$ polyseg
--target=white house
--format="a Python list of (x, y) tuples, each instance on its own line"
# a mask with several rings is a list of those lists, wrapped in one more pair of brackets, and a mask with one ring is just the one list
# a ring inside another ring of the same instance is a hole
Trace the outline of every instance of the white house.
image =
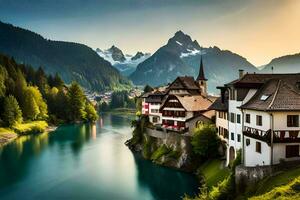
[[(300, 95), (300, 74), (244, 74), (240, 73), (240, 78), (220, 88), (222, 93), (228, 92), (228, 95), (222, 95), (211, 107), (219, 112), (222, 106), (228, 109), (228, 133), (229, 135), (227, 143), (227, 164), (235, 158), (237, 150), (242, 149), (242, 155), (244, 166), (270, 165), (277, 164), (282, 160), (288, 161), (299, 159), (299, 151), (300, 139), (299, 135)], [(224, 121), (217, 115), (216, 123), (217, 127), (224, 126)], [(228, 106), (226, 104), (224, 99), (228, 99)], [(216, 103), (220, 101), (224, 103), (218, 104)]]
[(142, 96), (142, 114), (144, 115), (148, 115), (149, 117), (149, 121), (154, 124), (161, 124), (162, 122), (162, 113), (159, 112), (160, 107), (164, 98), (166, 94), (164, 91), (154, 90), (154, 91), (147, 93)]

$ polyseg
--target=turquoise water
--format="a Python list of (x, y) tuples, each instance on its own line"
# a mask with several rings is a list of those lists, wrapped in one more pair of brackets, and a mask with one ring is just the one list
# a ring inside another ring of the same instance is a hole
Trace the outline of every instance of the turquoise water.
[(132, 153), (123, 143), (131, 136), (130, 120), (122, 117), (110, 115), (103, 115), (96, 123), (96, 125), (85, 124), (81, 125), (68, 125), (58, 128), (55, 132), (42, 134), (33, 136), (25, 136), (18, 139), (14, 142), (0, 149), (0, 200), (13, 199), (39, 199), (43, 200), (64, 199), (74, 200), (79, 199), (127, 200), (150, 200), (155, 199), (159, 200), (168, 199), (173, 200), (180, 199), (186, 193), (191, 195), (197, 192), (198, 184), (196, 178), (192, 175), (171, 169), (158, 166)]

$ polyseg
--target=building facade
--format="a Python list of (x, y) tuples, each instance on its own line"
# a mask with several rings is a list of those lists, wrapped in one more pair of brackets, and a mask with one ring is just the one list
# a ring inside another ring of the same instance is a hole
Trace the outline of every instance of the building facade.
[(214, 113), (208, 109), (215, 99), (207, 94), (207, 79), (205, 78), (203, 62), (201, 57), (199, 73), (195, 81), (194, 77), (188, 76), (177, 77), (165, 90), (159, 92), (155, 90), (142, 96), (142, 115), (149, 115), (149, 121), (156, 126), (160, 125), (162, 129), (177, 131), (181, 133), (192, 132), (197, 123), (203, 122), (210, 122), (214, 115)]
[[(283, 161), (299, 160), (300, 130), (299, 126), (300, 106), (300, 74), (246, 74), (240, 76), (240, 78), (219, 88), (222, 94), (227, 91), (228, 95), (223, 95), (210, 107), (220, 113), (222, 109), (227, 109), (228, 115), (228, 127), (227, 156), (227, 165), (235, 158), (238, 150), (242, 151), (243, 164), (248, 167), (278, 164)], [(216, 126), (219, 127), (224, 127), (224, 122), (217, 114)], [(225, 104), (226, 100), (228, 100), (228, 104)]]

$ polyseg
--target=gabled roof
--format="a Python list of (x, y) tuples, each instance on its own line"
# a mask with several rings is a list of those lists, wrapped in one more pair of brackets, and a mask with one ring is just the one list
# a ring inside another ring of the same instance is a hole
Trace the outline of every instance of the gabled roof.
[[(209, 107), (212, 103), (212, 101), (207, 98), (204, 97), (200, 95), (194, 96), (184, 96), (174, 95), (170, 95), (170, 97), (173, 96), (175, 96), (186, 111), (204, 111), (208, 110)], [(168, 101), (167, 99), (164, 103)]]
[(248, 102), (241, 106), (241, 108), (246, 109), (258, 110), (267, 111), (287, 111), (300, 110), (300, 74), (286, 74), (284, 75), (276, 76), (272, 79), (266, 81), (260, 89), (256, 93)]
[(300, 74), (258, 74), (260, 73), (249, 74), (247, 73), (242, 77), (226, 84), (224, 85), (226, 86), (245, 87), (252, 87), (257, 88), (261, 86), (266, 82), (269, 80), (274, 79), (282, 79), (291, 78), (297, 76), (298, 76), (299, 78)]
[(168, 88), (168, 90), (177, 89), (178, 91), (178, 89), (195, 90), (199, 90), (199, 88), (198, 84), (197, 84), (192, 76), (185, 76), (181, 77), (178, 77), (172, 82)]
[(223, 103), (222, 101), (222, 97), (220, 97), (216, 99), (209, 108), (211, 110), (226, 111), (228, 110), (228, 98), (225, 98)]

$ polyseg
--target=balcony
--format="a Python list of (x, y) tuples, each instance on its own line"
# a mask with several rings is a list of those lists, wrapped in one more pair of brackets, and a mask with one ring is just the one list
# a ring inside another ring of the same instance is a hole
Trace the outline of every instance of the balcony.
[[(176, 126), (163, 124), (156, 124), (156, 125), (151, 127), (151, 129), (155, 129), (155, 130), (164, 132), (169, 133), (173, 132), (181, 134), (187, 133), (189, 130), (189, 128)], [(148, 128), (150, 128), (149, 126)]]
[[(297, 130), (274, 130), (273, 133), (273, 143), (300, 143), (300, 138), (299, 129)], [(270, 129), (266, 131), (261, 130), (248, 127), (245, 127), (245, 129), (243, 132), (244, 135), (250, 137), (264, 141), (268, 143), (272, 142), (271, 141), (271, 129)]]

